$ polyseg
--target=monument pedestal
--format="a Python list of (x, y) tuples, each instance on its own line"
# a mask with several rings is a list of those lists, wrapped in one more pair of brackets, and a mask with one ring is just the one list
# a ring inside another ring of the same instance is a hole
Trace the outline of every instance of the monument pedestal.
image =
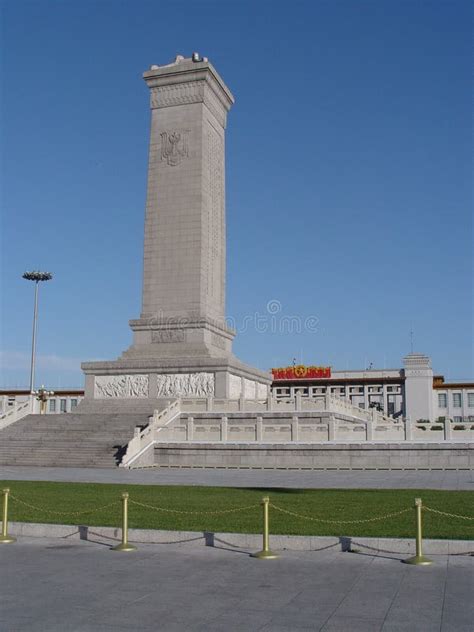
[(233, 356), (225, 358), (193, 357), (176, 358), (130, 358), (113, 361), (84, 363), (82, 367), (86, 376), (85, 395), (88, 411), (92, 399), (97, 403), (118, 400), (123, 404), (127, 401), (134, 406), (138, 403), (154, 405), (151, 408), (160, 408), (159, 399), (165, 401), (176, 397), (234, 399), (263, 400), (267, 398), (271, 381), (267, 373), (244, 364)]

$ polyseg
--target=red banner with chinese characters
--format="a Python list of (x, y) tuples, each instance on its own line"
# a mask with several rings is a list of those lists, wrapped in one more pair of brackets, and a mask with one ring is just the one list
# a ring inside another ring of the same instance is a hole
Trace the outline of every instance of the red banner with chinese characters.
[(280, 368), (272, 368), (273, 380), (287, 380), (310, 379), (331, 378), (331, 367), (313, 366), (297, 365), (293, 366)]

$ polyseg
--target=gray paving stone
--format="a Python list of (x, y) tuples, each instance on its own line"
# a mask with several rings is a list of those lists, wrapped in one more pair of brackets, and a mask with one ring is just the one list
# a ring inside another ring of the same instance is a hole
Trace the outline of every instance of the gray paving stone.
[(0, 546), (0, 592), (2, 599), (0, 631), (91, 632), (114, 630), (173, 631), (244, 631), (261, 630), (278, 632), (295, 630), (413, 632), (440, 630), (444, 632), (467, 632), (472, 620), (472, 587), (474, 559), (466, 556), (450, 558), (438, 556), (435, 566), (423, 568), (404, 566), (396, 559), (331, 551), (311, 552), (285, 552), (278, 560), (264, 561), (228, 551), (206, 547), (185, 550), (174, 545), (143, 545), (133, 554), (112, 553), (108, 548), (86, 541), (73, 543), (57, 539), (23, 539), (15, 544)]
[(380, 632), (383, 624), (383, 619), (373, 619), (365, 618), (359, 619), (352, 616), (334, 616), (321, 629), (322, 632)]

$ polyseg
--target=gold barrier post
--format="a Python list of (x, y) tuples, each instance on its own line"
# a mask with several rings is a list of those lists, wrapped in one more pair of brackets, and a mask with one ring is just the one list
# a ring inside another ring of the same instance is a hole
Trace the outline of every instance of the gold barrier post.
[(3, 502), (2, 525), (2, 532), (0, 536), (0, 543), (12, 543), (16, 541), (15, 537), (8, 535), (8, 496), (10, 491), (8, 487), (3, 490)]
[(251, 555), (253, 557), (260, 559), (275, 559), (279, 557), (269, 549), (269, 497), (264, 497), (261, 504), (263, 508), (263, 549), (260, 551)]
[(414, 506), (416, 513), (416, 552), (415, 556), (402, 561), (405, 563), (415, 565), (431, 565), (432, 561), (428, 558), (424, 557), (422, 551), (422, 499), (416, 497)]
[(129, 494), (125, 491), (122, 495), (122, 540), (120, 544), (112, 548), (111, 550), (120, 551), (133, 551), (137, 548), (128, 542), (128, 502)]

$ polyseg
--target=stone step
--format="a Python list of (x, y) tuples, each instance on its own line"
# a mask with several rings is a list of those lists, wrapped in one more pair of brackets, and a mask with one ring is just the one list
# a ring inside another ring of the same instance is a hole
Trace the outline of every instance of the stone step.
[(133, 436), (135, 426), (145, 426), (148, 422), (148, 414), (87, 414), (84, 412), (53, 415), (30, 415), (0, 431), (0, 465), (28, 465), (51, 466), (55, 465), (97, 467), (116, 467), (122, 449)]

